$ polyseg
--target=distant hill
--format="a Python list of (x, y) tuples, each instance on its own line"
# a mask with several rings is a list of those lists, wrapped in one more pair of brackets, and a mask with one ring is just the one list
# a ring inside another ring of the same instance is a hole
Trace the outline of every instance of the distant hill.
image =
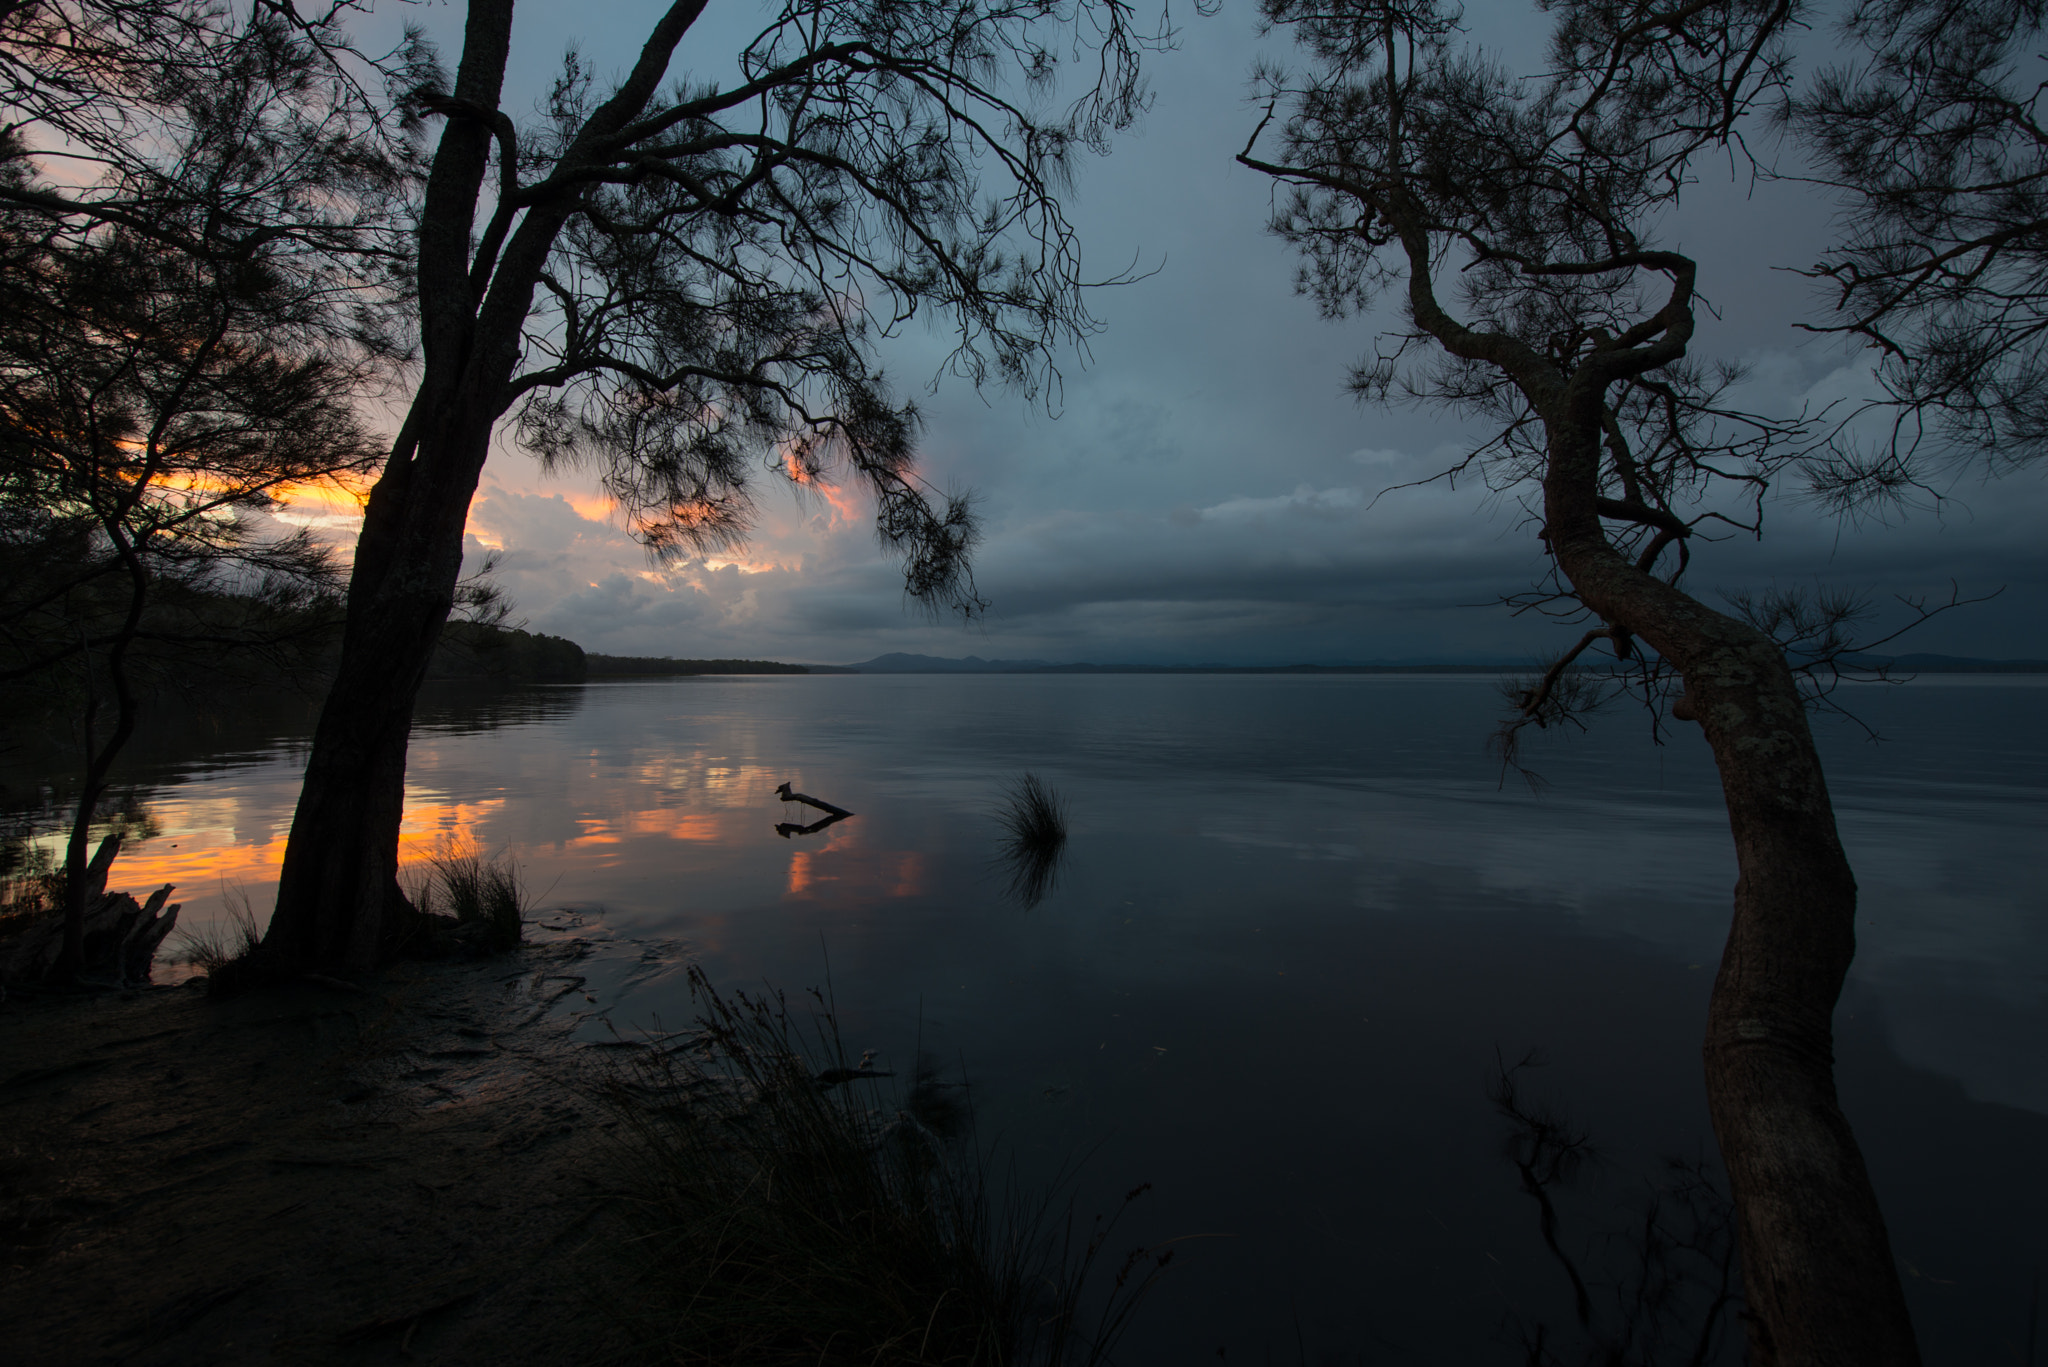
[[(987, 659), (976, 656), (954, 658), (895, 652), (850, 665), (806, 665), (760, 660), (614, 656), (584, 652), (564, 639), (498, 629), (452, 628), (436, 658), (433, 678), (485, 678), (502, 681), (576, 681), (586, 677), (653, 677), (707, 675), (900, 674), (1491, 674), (1536, 667), (1530, 662), (1383, 664), (1296, 664), (1272, 666), (1055, 663), (1040, 659)], [(1889, 657), (1845, 657), (1844, 665), (1861, 668), (1886, 667), (1898, 673), (2048, 672), (2048, 660), (1996, 660), (1918, 653)]]
[[(802, 665), (768, 661), (725, 659), (675, 659), (667, 657), (621, 657), (593, 653), (587, 655), (588, 673), (591, 677), (704, 675), (711, 674), (798, 675), (813, 673), (815, 668)], [(836, 668), (827, 666), (814, 672), (841, 672)]]
[(1353, 664), (1294, 664), (1277, 666), (1100, 664), (1088, 663), (1053, 663), (1041, 660), (990, 660), (972, 656), (957, 659), (900, 653), (890, 653), (845, 668), (854, 672), (883, 674), (1046, 673), (1073, 674), (1164, 674), (1219, 673), (1227, 674), (1490, 673), (1532, 666), (1514, 663), (1444, 665), (1440, 664), (1359, 665)]
[(1844, 656), (1841, 662), (1846, 666), (1868, 669), (1884, 668), (1903, 673), (2048, 673), (2048, 659), (2014, 659), (1996, 660), (1928, 653), (1911, 653), (1895, 656)]
[[(977, 656), (951, 658), (895, 652), (842, 668), (846, 672), (885, 674), (1053, 673), (1070, 674), (1491, 674), (1539, 667), (1535, 662), (1360, 664), (1297, 664), (1269, 666), (1052, 663), (1041, 660), (984, 659)], [(2011, 673), (2048, 672), (2048, 660), (1994, 660), (1920, 653), (1889, 657), (1865, 656), (1843, 658), (1843, 665), (1864, 669), (1885, 667), (1899, 673)], [(816, 666), (813, 672), (829, 672)]]
[(1042, 660), (986, 660), (973, 656), (957, 659), (896, 652), (846, 667), (861, 673), (951, 673), (1038, 672), (1059, 667)]

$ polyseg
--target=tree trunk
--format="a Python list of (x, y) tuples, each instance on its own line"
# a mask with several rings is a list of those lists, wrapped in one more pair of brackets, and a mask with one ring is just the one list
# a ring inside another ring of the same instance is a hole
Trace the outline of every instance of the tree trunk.
[[(457, 402), (407, 459), (396, 457), (372, 491), (353, 569), (339, 667), (320, 716), (281, 871), (277, 907), (260, 951), (263, 968), (273, 973), (363, 971), (391, 960), (410, 928), (409, 907), (397, 881), (407, 750), (414, 703), (455, 596), (468, 506), (479, 480), (496, 414), (487, 407)], [(414, 407), (416, 415), (439, 387), (428, 384)]]
[[(103, 891), (107, 871), (97, 854), (89, 866), (85, 852), (92, 822), (114, 762), (134, 732), (137, 702), (126, 669), (126, 653), (138, 633), (148, 590), (148, 575), (134, 547), (116, 522), (105, 524), (106, 533), (119, 553), (131, 585), (125, 619), (107, 656), (106, 669), (115, 694), (116, 724), (103, 745), (95, 744), (94, 726), (100, 705), (93, 681), (90, 651), (82, 657), (88, 699), (82, 723), (87, 764), (67, 843), (63, 945), (54, 976), (59, 981), (72, 982), (85, 970), (85, 924), (89, 902)], [(99, 853), (110, 861), (119, 841), (103, 843)], [(90, 886), (95, 873), (100, 878), (97, 890)], [(151, 474), (146, 471), (141, 482), (146, 483)]]
[[(417, 267), (422, 347), (421, 381), (390, 460), (370, 495), (352, 569), (340, 662), (318, 724), (280, 875), (278, 902), (254, 967), (262, 975), (365, 970), (392, 959), (409, 927), (409, 908), (396, 880), (407, 748), (414, 702), (453, 602), (467, 514), (504, 401), (504, 383), (517, 359), (525, 308), (504, 308), (494, 325), (479, 325), (479, 299), (467, 262), (475, 211), (492, 141), (485, 120), (451, 117), (437, 148), (423, 203)], [(475, 110), (496, 110), (509, 48), (512, 0), (472, 0), (465, 25), (464, 49), (453, 96)]]
[(1587, 608), (1640, 637), (1677, 668), (1718, 765), (1738, 861), (1733, 921), (1710, 1003), (1704, 1058), (1709, 1105), (1737, 1210), (1751, 1360), (1755, 1367), (1912, 1367), (1920, 1359), (1878, 1200), (1833, 1083), (1832, 1017), (1854, 950), (1855, 882), (1839, 840), (1822, 769), (1795, 680), (1777, 645), (1751, 626), (1712, 610), (1621, 557), (1605, 536), (1594, 504), (1598, 425), (1553, 421), (1550, 470), (1545, 483), (1546, 533), (1559, 563)]

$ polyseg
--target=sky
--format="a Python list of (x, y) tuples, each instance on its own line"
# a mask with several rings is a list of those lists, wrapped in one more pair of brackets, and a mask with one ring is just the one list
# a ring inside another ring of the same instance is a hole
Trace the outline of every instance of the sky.
[[(763, 478), (757, 532), (742, 550), (663, 569), (650, 561), (588, 475), (552, 475), (501, 438), (468, 518), (470, 564), (492, 553), (518, 623), (605, 653), (848, 663), (895, 651), (945, 656), (1154, 664), (1414, 663), (1523, 659), (1568, 644), (1579, 632), (1501, 606), (1543, 573), (1534, 524), (1521, 504), (1470, 483), (1396, 489), (1454, 464), (1476, 434), (1440, 411), (1361, 406), (1344, 391), (1345, 373), (1395, 320), (1390, 313), (1329, 322), (1293, 290), (1294, 257), (1267, 229), (1271, 186), (1232, 159), (1257, 120), (1246, 80), (1256, 55), (1287, 56), (1283, 39), (1259, 37), (1254, 5), (1227, 0), (1214, 18), (1175, 8), (1181, 42), (1147, 66), (1155, 101), (1141, 124), (1079, 170), (1069, 202), (1092, 276), (1141, 273), (1142, 281), (1096, 292), (1091, 308), (1105, 325), (1084, 354), (1059, 357), (1063, 380), (1053, 405), (949, 377), (927, 390), (948, 346), (919, 327), (885, 345), (881, 359), (900, 392), (916, 395), (925, 416), (922, 472), (939, 489), (973, 492), (986, 529), (974, 571), (990, 611), (975, 623), (927, 621), (904, 601), (899, 569), (874, 539), (872, 506), (850, 489), (800, 501)], [(2048, 655), (2047, 468), (1989, 483), (1963, 478), (1937, 508), (1862, 525), (1832, 521), (1788, 492), (1767, 506), (1765, 536), (1700, 547), (1687, 585), (1710, 602), (1729, 589), (1824, 586), (1869, 595), (1878, 631), (1904, 621), (1896, 598), (1999, 597), (1934, 619), (1894, 647), (1997, 658)], [(1693, 352), (1747, 363), (1746, 407), (1780, 413), (1874, 392), (1863, 360), (1794, 326), (1818, 318), (1817, 297), (1784, 267), (1811, 263), (1827, 240), (1832, 206), (1795, 183), (1755, 183), (1711, 167), (1668, 228), (1668, 241), (1698, 257), (1709, 302)], [(518, 12), (508, 110), (528, 110), (571, 43), (603, 74), (624, 68), (659, 5), (524, 0)], [(694, 73), (715, 76), (761, 13), (752, 0), (715, 0), (685, 46)], [(1473, 39), (1509, 59), (1543, 50), (1535, 7), (1496, 2), (1467, 9)], [(384, 6), (373, 22), (423, 21), (454, 61), (461, 6)], [(1815, 35), (1806, 57), (1826, 60), (1827, 36)], [(338, 537), (350, 531), (341, 515), (319, 519)]]

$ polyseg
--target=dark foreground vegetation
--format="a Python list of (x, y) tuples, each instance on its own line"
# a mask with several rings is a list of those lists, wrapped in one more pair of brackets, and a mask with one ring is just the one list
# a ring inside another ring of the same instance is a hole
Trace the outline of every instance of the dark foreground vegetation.
[[(1171, 1252), (1113, 1247), (1115, 1219), (1073, 1227), (1062, 1193), (1005, 1188), (989, 1151), (974, 1141), (965, 1086), (847, 1056), (826, 1002), (794, 1010), (777, 995), (720, 994), (692, 971), (700, 1018), (683, 1032), (578, 1044), (593, 946), (570, 938), (485, 960), (414, 964), (354, 984), (316, 981), (222, 997), (187, 988), (0, 999), (0, 1101), (11, 1121), (0, 1147), (0, 1333), (24, 1362), (378, 1363), (401, 1357), (456, 1364), (1014, 1365), (1103, 1363)], [(436, 896), (463, 896), (479, 865), (459, 858), (435, 866)], [(253, 923), (189, 955), (217, 965), (253, 938)], [(678, 946), (633, 945), (634, 957), (675, 955)]]
[[(407, 959), (468, 959), (502, 954), (521, 945), (532, 900), (515, 863), (508, 855), (490, 856), (472, 848), (453, 844), (403, 872), (407, 901), (402, 921)], [(178, 951), (182, 961), (206, 969), (209, 989), (214, 995), (233, 995), (280, 983), (276, 975), (265, 971), (257, 957), (262, 938), (259, 920), (244, 898), (233, 898), (227, 923), (217, 928), (185, 935)], [(301, 980), (328, 985), (342, 981), (312, 972)]]
[(973, 1140), (965, 1082), (944, 1083), (925, 1058), (905, 1077), (848, 1054), (826, 998), (795, 1012), (779, 993), (721, 995), (694, 966), (689, 981), (702, 1012), (695, 1031), (644, 1050), (608, 1086), (627, 1139), (626, 1208), (639, 1270), (613, 1302), (664, 1360), (692, 1364), (898, 1364), (905, 1367), (1104, 1363), (1144, 1293), (1172, 1259), (1171, 1248), (1139, 1248), (1125, 1254), (1104, 1288), (1090, 1285), (1117, 1222), (1101, 1220), (1077, 1237), (1056, 1193), (1004, 1191), (997, 1184), (989, 1153)]

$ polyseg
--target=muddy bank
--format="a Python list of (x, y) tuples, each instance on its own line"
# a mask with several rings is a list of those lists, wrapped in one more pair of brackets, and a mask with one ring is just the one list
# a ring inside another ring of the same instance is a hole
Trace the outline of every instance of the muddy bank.
[(408, 966), (353, 992), (311, 985), (218, 1003), (192, 985), (79, 998), (12, 998), (0, 1008), (0, 1343), (21, 1363), (591, 1363), (632, 1356), (600, 1311), (611, 1226), (612, 1121), (592, 1088), (606, 1048), (583, 1031), (586, 943), (570, 938), (479, 963)]

